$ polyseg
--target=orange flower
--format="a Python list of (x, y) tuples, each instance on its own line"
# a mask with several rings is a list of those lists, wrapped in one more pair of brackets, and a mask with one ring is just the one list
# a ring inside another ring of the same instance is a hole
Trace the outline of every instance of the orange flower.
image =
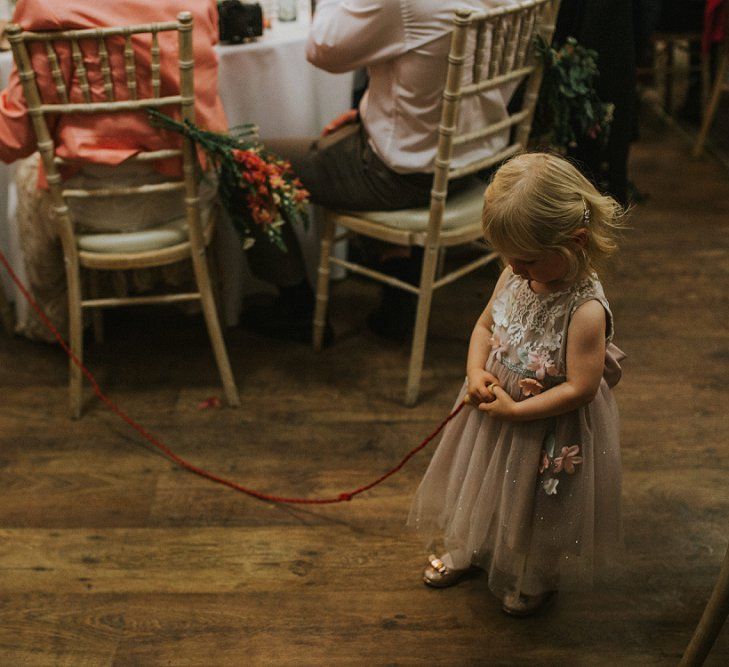
[(251, 210), (255, 222), (260, 225), (264, 225), (268, 224), (273, 221), (273, 218), (270, 211), (264, 208), (255, 208)]
[(297, 203), (301, 203), (309, 199), (310, 194), (305, 188), (300, 188), (294, 191), (294, 201)]

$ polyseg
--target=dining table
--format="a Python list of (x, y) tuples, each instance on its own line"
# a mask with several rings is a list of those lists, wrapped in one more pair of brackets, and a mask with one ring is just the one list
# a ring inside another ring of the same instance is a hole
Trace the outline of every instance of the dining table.
[[(230, 127), (250, 123), (257, 125), (259, 140), (302, 137), (316, 138), (328, 122), (350, 108), (354, 73), (332, 74), (314, 67), (306, 59), (306, 43), (310, 22), (309, 1), (300, 3), (298, 17), (293, 21), (279, 21), (274, 14), (262, 36), (239, 44), (219, 44), (216, 48), (219, 60), (219, 91)], [(271, 286), (255, 279), (247, 268), (244, 250), (231, 224), (224, 219), (218, 228), (215, 250), (221, 276), (222, 312), (226, 325), (233, 326), (237, 323), (244, 297), (252, 292), (271, 290)], [(14, 165), (0, 164), (0, 248), (21, 280), (25, 279), (24, 263), (15, 220), (16, 196), (14, 181)], [(318, 249), (317, 224), (312, 224), (306, 230), (302, 225), (294, 226), (300, 241), (309, 278), (312, 282), (316, 272)], [(9, 300), (14, 303), (18, 315), (28, 306), (18, 294), (5, 271), (0, 268), (2, 285)], [(0, 52), (0, 89), (6, 86), (13, 65), (11, 52)]]

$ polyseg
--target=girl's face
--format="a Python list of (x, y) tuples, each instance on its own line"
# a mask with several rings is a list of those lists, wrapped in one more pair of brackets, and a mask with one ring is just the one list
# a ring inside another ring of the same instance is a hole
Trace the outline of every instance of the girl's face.
[(554, 289), (560, 287), (563, 280), (569, 269), (567, 261), (563, 255), (554, 251), (548, 251), (538, 255), (529, 257), (506, 257), (508, 263), (514, 273), (529, 281), (543, 285), (548, 289)]

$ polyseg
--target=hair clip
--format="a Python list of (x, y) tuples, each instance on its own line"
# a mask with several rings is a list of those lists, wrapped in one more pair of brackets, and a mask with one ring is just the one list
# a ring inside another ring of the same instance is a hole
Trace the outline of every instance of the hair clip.
[(583, 224), (588, 225), (590, 221), (590, 210), (586, 201), (583, 197), (582, 199), (583, 207)]

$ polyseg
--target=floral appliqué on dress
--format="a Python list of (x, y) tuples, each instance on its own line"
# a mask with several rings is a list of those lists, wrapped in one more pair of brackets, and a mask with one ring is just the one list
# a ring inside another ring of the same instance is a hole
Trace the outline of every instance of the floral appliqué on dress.
[[(580, 445), (563, 446), (559, 456), (555, 456), (556, 441), (553, 431), (549, 431), (545, 437), (540, 458), (539, 469), (540, 475), (549, 474), (541, 482), (541, 486), (547, 495), (556, 495), (559, 479), (555, 476), (563, 472), (572, 476), (576, 471), (576, 467), (583, 462), (583, 458), (579, 456)], [(538, 380), (531, 378), (522, 378), (518, 384), (525, 399), (542, 393), (544, 387)]]
[(563, 446), (559, 456), (555, 456), (555, 438), (554, 433), (550, 431), (545, 438), (544, 447), (541, 453), (539, 468), (539, 473), (544, 476), (540, 484), (547, 495), (557, 495), (557, 487), (560, 480), (557, 476), (563, 472), (572, 476), (577, 470), (577, 466), (583, 462), (583, 457), (579, 456), (580, 445)]
[(490, 353), (496, 360), (500, 362), (504, 353), (508, 352), (509, 348), (508, 342), (502, 341), (499, 336), (493, 334), (490, 339), (491, 349)]

